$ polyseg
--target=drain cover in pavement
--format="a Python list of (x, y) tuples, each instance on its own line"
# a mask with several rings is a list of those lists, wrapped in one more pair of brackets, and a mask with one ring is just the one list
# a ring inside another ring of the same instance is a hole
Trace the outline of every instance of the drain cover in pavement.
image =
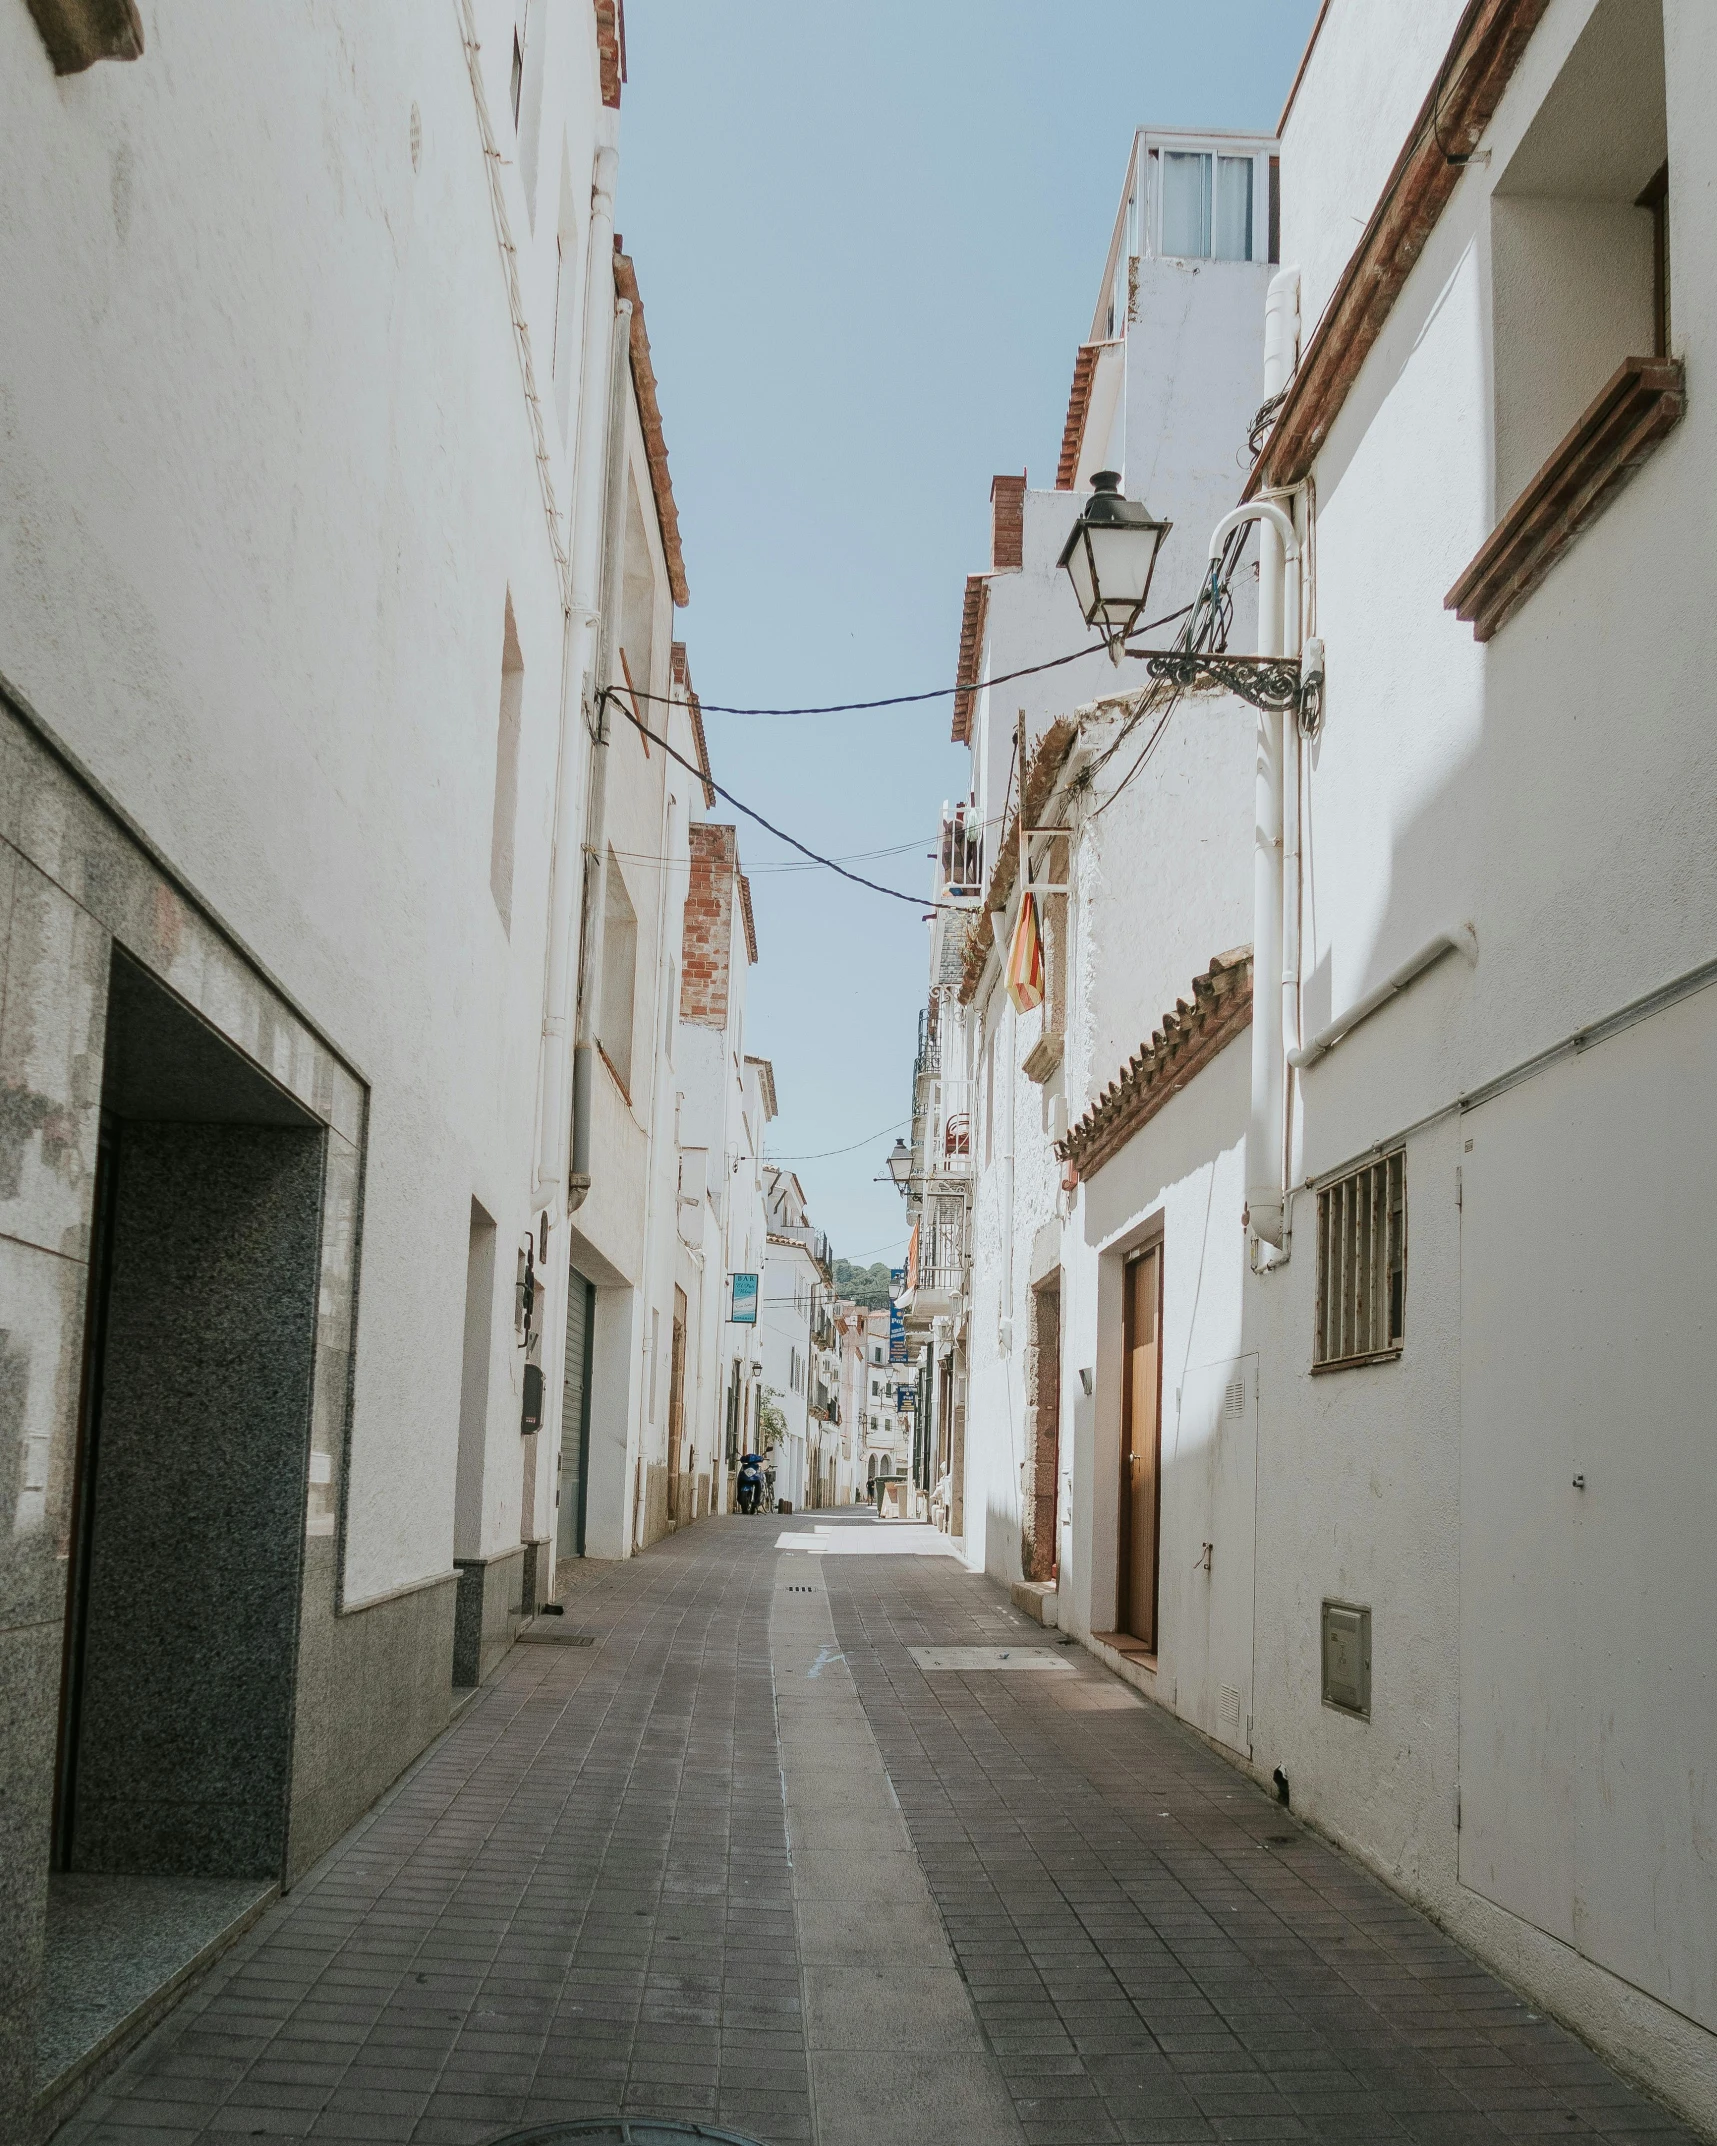
[(756, 2141), (722, 2129), (668, 2119), (629, 2116), (554, 2122), (504, 2134), (491, 2142), (491, 2146), (562, 2146), (562, 2142), (583, 2141), (594, 2142), (594, 2146), (670, 2146), (670, 2142), (697, 2140), (716, 2142), (716, 2146), (759, 2146)]
[(921, 1670), (932, 1671), (1034, 1670), (1075, 1673), (1073, 1664), (1063, 1656), (1044, 1648), (952, 1646), (948, 1647), (913, 1647), (908, 1650)]
[(589, 1647), (595, 1642), (590, 1634), (564, 1629), (555, 1622), (538, 1621), (521, 1624), (515, 1636), (517, 1643), (542, 1643), (578, 1647)]

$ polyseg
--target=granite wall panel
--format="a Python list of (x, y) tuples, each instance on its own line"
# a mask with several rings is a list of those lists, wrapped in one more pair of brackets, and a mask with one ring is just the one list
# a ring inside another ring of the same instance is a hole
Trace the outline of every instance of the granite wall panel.
[(73, 1829), (74, 1869), (278, 1876), (284, 1851), (318, 1287), (324, 1136), (320, 1131), (241, 1125), (124, 1124), (119, 1138), (100, 1428), (95, 1469)]
[(450, 1708), (457, 1573), (450, 1571), (427, 1584), (351, 1610), (335, 1611), (336, 1549), (331, 1537), (313, 1537), (306, 1543), (287, 1876), (290, 1884), (350, 1827), (447, 1725)]
[(45, 1929), (54, 1752), (61, 1665), (62, 1622), (54, 1621), (0, 1630), (0, 1846), (0, 2138), (16, 2135), (7, 2125), (27, 2105), (34, 2088), (36, 2011)]
[(512, 1644), (524, 1611), (527, 1545), (522, 1545), (489, 1559), (455, 1559), (459, 1574), (453, 1654), (453, 1683), (466, 1688), (480, 1683)]
[(86, 1258), (98, 1132), (109, 951), (109, 937), (89, 915), (24, 859), (4, 851), (7, 904), (3, 997), (0, 1001), (0, 1233), (74, 1260)]

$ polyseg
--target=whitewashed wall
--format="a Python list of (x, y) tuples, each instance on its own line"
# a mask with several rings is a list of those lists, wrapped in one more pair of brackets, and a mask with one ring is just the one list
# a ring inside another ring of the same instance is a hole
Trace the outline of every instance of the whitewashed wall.
[[(1717, 163), (1699, 84), (1717, 61), (1717, 23), (1702, 5), (1665, 7), (1675, 348), (1688, 367), (1688, 415), (1515, 618), (1483, 648), (1442, 604), (1516, 480), (1498, 472), (1493, 189), (1593, 11), (1589, 0), (1552, 0), (1487, 136), (1423, 253), (1319, 460), (1317, 622), (1330, 650), (1327, 724), (1312, 757), (1306, 1023), (1314, 1030), (1446, 923), (1474, 923), (1478, 964), (1444, 963), (1304, 1079), (1302, 1175), (1321, 1171), (1445, 1112), (1407, 1140), (1409, 1253), (1406, 1344), (1399, 1364), (1309, 1379), (1314, 1273), (1310, 1198), (1298, 1199), (1290, 1265), (1249, 1290), (1248, 1329), (1264, 1364), (1256, 1764), (1288, 1771), (1296, 1805), (1441, 1914), (1518, 1982), (1708, 2124), (1717, 2118), (1717, 1950), (1705, 1812), (1717, 1774), (1717, 1710), (1701, 1638), (1717, 1609), (1698, 1544), (1717, 1522), (1703, 1436), (1710, 1384), (1703, 1320), (1683, 1310), (1680, 1275), (1709, 1263), (1703, 1139), (1688, 1112), (1713, 1048), (1709, 999), (1686, 1000), (1464, 1115), (1455, 1099), (1717, 954), (1705, 525), (1717, 440), (1701, 385), (1717, 307), (1710, 215)], [(1439, 59), (1453, 9), (1398, 12), (1402, 33), (1337, 0), (1283, 142), (1284, 250), (1307, 263), (1316, 307)], [(1360, 1724), (1319, 1705), (1318, 1604), (1325, 1595), (1373, 1605), (1373, 1719)]]
[[(529, 1208), (551, 808), (560, 699), (561, 611), (465, 56), (452, 9), (431, 30), (403, 6), (369, 11), (361, 67), (336, 27), (296, 13), (145, 6), (146, 56), (55, 83), (25, 9), (0, 18), (0, 138), (7, 142), (0, 275), (21, 302), (1, 322), (0, 671), (370, 1085), (362, 1308), (357, 1337), (344, 1587), (353, 1601), (446, 1569), (451, 1547), (466, 1235), (473, 1196), (495, 1217), (506, 1289)], [(587, 204), (597, 121), (594, 35), (585, 16), (554, 15), (541, 65), (541, 137)], [(503, 622), (509, 592), (525, 663), (512, 924), (504, 927), (488, 888)], [(506, 1300), (496, 1305), (487, 1537), (519, 1539), (518, 1372)], [(511, 164), (502, 178), (539, 365), (548, 380), (555, 234)], [(490, 115), (507, 115), (502, 4), (480, 5)], [(553, 478), (564, 505), (571, 471), (555, 424)]]

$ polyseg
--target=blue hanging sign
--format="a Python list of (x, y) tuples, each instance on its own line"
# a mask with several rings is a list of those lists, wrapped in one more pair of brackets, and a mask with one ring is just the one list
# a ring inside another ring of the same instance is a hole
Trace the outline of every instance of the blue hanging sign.
[(889, 1363), (902, 1365), (908, 1361), (907, 1338), (903, 1314), (892, 1292), (904, 1284), (905, 1269), (891, 1270), (890, 1333)]
[(730, 1291), (729, 1321), (734, 1324), (755, 1326), (757, 1322), (759, 1291), (759, 1274), (735, 1272), (729, 1275)]

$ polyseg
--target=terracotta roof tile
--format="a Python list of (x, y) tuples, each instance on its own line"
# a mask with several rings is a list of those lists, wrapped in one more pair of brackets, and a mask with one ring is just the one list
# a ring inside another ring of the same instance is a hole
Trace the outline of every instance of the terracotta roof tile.
[(1362, 234), (1304, 348), (1272, 428), (1243, 493), (1248, 499), (1262, 487), (1288, 488), (1300, 483), (1312, 468), (1363, 366), (1465, 170), (1464, 158), (1474, 149), (1499, 104), (1549, 0), (1467, 0), (1448, 49)]
[[(1007, 822), (981, 910), (968, 934), (959, 995), (962, 1004), (969, 1004), (976, 991), (994, 935), (993, 912), (1006, 906), (1017, 875), (1019, 814), (1018, 807)], [(1035, 826), (1048, 801), (1062, 768), (1079, 734), (1076, 717), (1060, 717), (1048, 727), (1029, 759), (1023, 788), (1027, 827)]]
[(1252, 954), (1248, 947), (1213, 957), (1208, 970), (1192, 981), (1192, 1000), (1182, 999), (1055, 1149), (1087, 1179), (1108, 1161), (1237, 1036), (1250, 1025), (1252, 1008)]
[(671, 648), (673, 678), (685, 691), (693, 729), (697, 757), (707, 809), (712, 809), (717, 802), (699, 699), (690, 681), (686, 644), (676, 641)]
[(748, 877), (741, 871), (736, 874), (742, 920), (745, 934), (749, 964), (757, 965), (759, 958), (751, 891)]
[(1100, 344), (1082, 344), (1078, 350), (1056, 477), (1056, 489), (1066, 491), (1074, 488)]
[(616, 296), (631, 300), (630, 352), (631, 366), (654, 501), (668, 567), (670, 589), (675, 606), (683, 607), (689, 600), (676, 507), (670, 479), (657, 390), (634, 265), (616, 233), (614, 276)]
[(988, 594), (988, 579), (982, 575), (969, 575), (965, 586), (956, 674), (960, 689), (955, 694), (951, 738), (955, 744), (969, 744), (971, 737), (971, 719), (975, 703)]

